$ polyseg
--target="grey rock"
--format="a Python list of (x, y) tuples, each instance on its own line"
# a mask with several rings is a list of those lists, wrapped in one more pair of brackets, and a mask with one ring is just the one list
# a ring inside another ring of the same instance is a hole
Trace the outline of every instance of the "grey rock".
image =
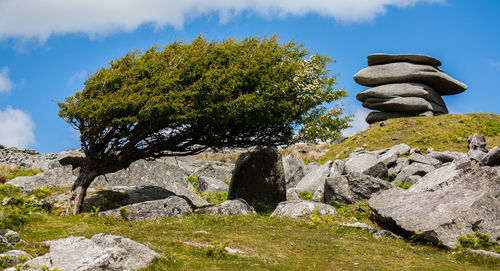
[(439, 113), (434, 113), (430, 111), (425, 112), (412, 114), (408, 113), (400, 112), (370, 112), (365, 119), (368, 124), (370, 124), (381, 121), (384, 121), (388, 119), (395, 118), (409, 117), (418, 116), (431, 116), (442, 115)]
[(468, 150), (470, 151), (474, 151), (476, 150), (481, 151), (485, 153), (488, 153), (488, 151), (486, 143), (484, 136), (477, 134), (475, 134), (468, 137)]
[(387, 165), (377, 159), (379, 158), (376, 154), (368, 152), (358, 152), (356, 153), (352, 153), (349, 157), (345, 162), (344, 172), (348, 174), (351, 173), (355, 173), (364, 174), (379, 178), (384, 180), (388, 178), (388, 172)]
[(427, 85), (433, 89), (441, 95), (452, 95), (460, 93), (467, 89), (467, 85), (451, 77), (437, 68), (428, 65), (414, 64), (406, 62), (399, 62), (397, 63), (393, 63), (371, 66), (360, 71), (354, 75), (354, 80), (359, 84), (372, 87), (386, 84), (411, 82), (420, 83)]
[(483, 158), (481, 162), (483, 164), (489, 166), (496, 166), (500, 165), (500, 148), (497, 146), (496, 146), (490, 150)]
[(327, 202), (333, 201), (351, 204), (357, 201), (359, 202), (367, 200), (374, 196), (381, 191), (389, 189), (393, 187), (391, 184), (384, 180), (367, 175), (354, 172), (347, 173), (349, 174), (326, 179), (324, 191), (324, 201)]
[(383, 163), (388, 167), (389, 167), (395, 163), (396, 163), (399, 158), (399, 156), (407, 153), (410, 151), (410, 147), (408, 145), (404, 144), (399, 144), (387, 149), (386, 149), (379, 153), (380, 157), (379, 155), (378, 161)]
[(481, 162), (486, 156), (488, 154), (480, 150), (472, 150), (468, 152), (469, 159), (477, 162)]
[(220, 205), (206, 207), (195, 210), (195, 214), (204, 214), (225, 215), (245, 215), (252, 214), (256, 213), (253, 207), (248, 204), (244, 199), (236, 199), (234, 200), (228, 200), (219, 204)]
[[(172, 196), (165, 199), (149, 201), (147, 201), (126, 206), (127, 219), (139, 221), (150, 220), (158, 218), (167, 217), (176, 217), (191, 214), (191, 210), (189, 205), (186, 200), (176, 196)], [(98, 213), (101, 216), (122, 217), (121, 209), (113, 209)]]
[(296, 188), (288, 188), (286, 192), (286, 198), (288, 201), (293, 200), (301, 200), (300, 193)]
[(289, 188), (296, 186), (299, 181), (305, 176), (306, 166), (302, 160), (296, 157), (292, 154), (290, 154), (283, 158), (283, 165), (285, 176), (286, 187)]
[(392, 98), (368, 98), (362, 103), (363, 107), (371, 109), (376, 110), (391, 112), (400, 112), (412, 114), (419, 114), (426, 111), (431, 111), (435, 113), (439, 113), (444, 114), (448, 113), (448, 109), (444, 106), (426, 100), (422, 98), (416, 97), (394, 97)]
[(395, 84), (391, 84), (383, 85), (368, 89), (361, 92), (356, 95), (356, 97), (359, 101), (364, 102), (368, 99), (376, 99), (387, 100), (398, 97), (415, 97), (424, 99), (429, 102), (431, 102), (443, 107), (446, 107), (445, 103), (442, 98), (441, 95), (428, 86), (422, 84), (414, 83), (397, 83)]
[(444, 151), (445, 152), (431, 151), (433, 152), (428, 152), (426, 155), (427, 158), (433, 158), (443, 163), (451, 162), (462, 157), (465, 158), (466, 155), (462, 154), (463, 153)]
[(132, 163), (128, 168), (112, 173), (100, 176), (90, 185), (93, 186), (145, 186), (156, 186), (161, 187), (176, 194), (177, 195), (187, 197), (194, 206), (199, 207), (209, 205), (210, 203), (203, 199), (188, 188), (188, 176), (187, 172), (178, 166), (167, 162), (168, 161), (162, 159), (151, 161), (141, 160)]
[(417, 54), (405, 54), (393, 55), (381, 53), (371, 54), (371, 55), (367, 56), (367, 61), (369, 66), (384, 64), (399, 62), (412, 62), (410, 63), (429, 65), (437, 67), (442, 65), (441, 61), (429, 56)]
[(4, 253), (1, 253), (0, 256), (3, 260), (4, 261), (6, 260), (8, 265), (13, 266), (17, 265), (19, 262), (19, 258), (25, 258), (28, 260), (30, 260), (34, 258), (29, 254), (23, 251), (17, 250), (11, 250)]
[(306, 175), (296, 186), (296, 190), (300, 192), (305, 191), (309, 191), (312, 195), (320, 186), (324, 186), (325, 179), (329, 176), (331, 167), (332, 167), (333, 162), (332, 161), (328, 161), (320, 167)]
[(359, 229), (366, 231), (371, 234), (375, 235), (375, 237), (391, 237), (396, 238), (398, 237), (389, 231), (385, 230), (379, 230), (372, 227), (365, 223), (358, 222), (352, 223), (350, 223), (344, 222), (339, 225), (342, 227), (356, 228)]
[(487, 234), (494, 240), (498, 240), (500, 236), (500, 203), (497, 199), (500, 195), (500, 171), (491, 167), (480, 167), (471, 162), (459, 165), (454, 162), (428, 173), (408, 190), (393, 188), (382, 192), (368, 201), (370, 206), (378, 215), (378, 222), (396, 232), (408, 236), (417, 233), (423, 240), (435, 243), (442, 243), (449, 247), (454, 247), (459, 235), (473, 234), (477, 230)]
[(68, 271), (82, 271), (127, 270), (134, 270), (147, 267), (158, 254), (145, 246), (130, 239), (123, 237), (103, 233), (94, 235), (90, 240), (83, 237), (76, 237), (72, 236), (67, 238), (54, 240), (45, 242), (50, 248), (49, 253), (25, 263), (35, 269), (39, 269), (43, 266), (50, 268), (56, 268)]
[(328, 214), (332, 215), (336, 215), (337, 213), (334, 207), (330, 205), (318, 202), (314, 202), (301, 200), (295, 200), (289, 201), (280, 202), (273, 213), (270, 215), (273, 216), (290, 217), (294, 218), (302, 216), (305, 216), (313, 214), (315, 210), (318, 210), (318, 215), (324, 215)]
[(201, 192), (204, 193), (216, 193), (227, 192), (229, 188), (229, 185), (219, 179), (217, 179), (209, 177), (199, 176), (198, 179), (198, 184), (196, 188)]
[(9, 229), (5, 229), (5, 230), (0, 231), (0, 237), (4, 238), (7, 242), (13, 244), (17, 243), (21, 241), (19, 233)]
[(229, 181), (231, 180), (232, 173), (234, 168), (233, 164), (224, 163), (220, 162), (211, 162), (209, 163), (207, 162), (193, 173), (192, 175), (202, 177), (214, 178), (222, 182), (224, 182), (224, 180)]
[(264, 206), (267, 204), (280, 202), (286, 199), (286, 188), (284, 172), (281, 154), (276, 147), (258, 147), (250, 152), (241, 154), (238, 158), (233, 173), (229, 189), (228, 199), (235, 199), (242, 198), (248, 202), (251, 206)]
[(470, 250), (471, 253), (478, 254), (490, 257), (497, 258), (495, 259), (500, 259), (500, 253), (492, 252), (493, 251), (477, 250)]
[[(183, 244), (190, 246), (200, 247), (205, 248), (215, 248), (215, 245), (206, 244), (194, 242), (189, 242), (185, 241), (187, 242), (183, 242)], [(229, 247), (230, 246), (225, 246), (224, 249), (228, 254), (242, 254), (247, 253), (244, 251)]]
[(307, 163), (304, 170), (304, 176), (305, 176), (310, 173), (316, 170), (321, 167), (321, 164), (318, 163), (314, 161)]
[(22, 188), (24, 191), (29, 192), (33, 191), (36, 187), (56, 186), (65, 187), (71, 187), (76, 179), (78, 175), (79, 169), (73, 170), (71, 165), (54, 168), (34, 176), (22, 176), (11, 180), (6, 183), (14, 186)]
[[(101, 211), (118, 208), (122, 206), (134, 204), (149, 201), (164, 199), (172, 196), (176, 196), (176, 194), (161, 187), (153, 186), (108, 186), (87, 191), (87, 196), (86, 196), (82, 207), (83, 211), (93, 211), (93, 206), (100, 207)], [(59, 198), (59, 201), (68, 200), (63, 198)], [(189, 198), (185, 197), (183, 198), (189, 202)], [(49, 200), (51, 201), (57, 198), (51, 198)]]
[(85, 155), (82, 151), (78, 150), (69, 150), (58, 153), (56, 158), (55, 161), (56, 162), (63, 166), (70, 165), (75, 169), (75, 168), (80, 167), (83, 162)]
[(437, 166), (441, 164), (441, 161), (438, 160), (434, 158), (425, 156), (421, 154), (417, 153), (412, 153), (409, 158), (409, 164), (418, 163), (430, 165)]
[[(419, 179), (435, 169), (435, 167), (431, 165), (419, 163), (415, 163), (407, 166), (402, 169), (398, 174), (395, 180), (395, 181), (399, 182), (412, 183), (412, 184), (418, 179)], [(412, 176), (416, 176), (420, 177), (416, 179), (413, 177), (412, 179)]]

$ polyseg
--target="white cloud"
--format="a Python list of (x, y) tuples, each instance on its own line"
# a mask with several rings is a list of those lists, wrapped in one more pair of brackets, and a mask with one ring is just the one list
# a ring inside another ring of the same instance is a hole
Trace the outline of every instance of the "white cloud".
[(83, 70), (76, 72), (68, 79), (68, 86), (72, 87), (75, 84), (79, 84), (83, 83), (86, 78), (87, 80), (87, 76), (90, 74), (87, 71)]
[(9, 78), (9, 73), (10, 71), (8, 67), (6, 66), (0, 69), (0, 93), (5, 92), (10, 92), (15, 86), (15, 85)]
[(365, 120), (367, 116), (371, 111), (362, 108), (358, 108), (354, 114), (353, 121), (349, 124), (353, 127), (343, 130), (343, 134), (351, 136), (359, 132), (360, 131), (367, 129), (369, 125), (367, 124), (366, 120)]
[(134, 31), (139, 25), (149, 24), (156, 28), (161, 28), (168, 25), (181, 29), (186, 21), (208, 14), (218, 14), (221, 22), (226, 22), (243, 11), (268, 17), (276, 16), (280, 17), (293, 16), (299, 16), (311, 13), (333, 18), (343, 22), (359, 22), (372, 20), (378, 15), (384, 14), (389, 6), (403, 7), (412, 6), (420, 2), (437, 2), (444, 3), (446, 0), (186, 0), (182, 1), (176, 0), (1, 0), (0, 5), (0, 39), (4, 38), (35, 39), (42, 41), (55, 34), (82, 33), (90, 36), (105, 35), (122, 31)]
[(0, 144), (1, 144), (7, 147), (16, 147), (22, 149), (35, 142), (35, 138), (34, 131), (35, 126), (30, 116), (26, 113), (20, 110), (14, 109), (9, 105), (5, 111), (0, 111)]

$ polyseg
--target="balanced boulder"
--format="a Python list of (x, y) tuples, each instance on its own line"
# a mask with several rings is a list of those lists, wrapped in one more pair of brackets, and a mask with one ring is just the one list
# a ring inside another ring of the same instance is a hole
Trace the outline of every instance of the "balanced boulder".
[(467, 85), (451, 77), (438, 68), (442, 63), (438, 60), (429, 56), (419, 55), (400, 55), (374, 54), (367, 57), (369, 67), (360, 71), (354, 76), (354, 80), (362, 85), (373, 87), (358, 94), (356, 98), (363, 103), (364, 107), (375, 110), (380, 112), (371, 112), (366, 119), (369, 124), (391, 118), (418, 116), (431, 116), (443, 114), (447, 114), (448, 110), (445, 103), (440, 95), (452, 95), (460, 93), (467, 89)]

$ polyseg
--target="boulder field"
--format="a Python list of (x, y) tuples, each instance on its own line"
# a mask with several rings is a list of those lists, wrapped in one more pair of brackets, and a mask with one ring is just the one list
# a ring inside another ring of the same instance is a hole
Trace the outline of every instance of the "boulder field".
[(360, 85), (372, 87), (357, 94), (356, 98), (361, 101), (363, 106), (369, 109), (378, 110), (370, 113), (366, 119), (369, 124), (391, 118), (414, 116), (433, 116), (449, 113), (446, 105), (441, 96), (459, 94), (467, 89), (467, 85), (453, 78), (438, 68), (442, 63), (438, 60), (429, 56), (413, 54), (400, 55), (378, 54), (372, 54), (367, 57), (368, 67), (355, 74), (353, 79)]
[[(146, 220), (162, 217), (203, 214), (224, 215), (246, 215), (255, 213), (254, 209), (271, 204), (278, 205), (271, 215), (296, 217), (313, 214), (317, 210), (317, 215), (328, 214), (335, 215), (336, 211), (331, 202), (351, 204), (366, 201), (376, 216), (376, 220), (383, 228), (403, 237), (417, 236), (424, 241), (454, 247), (460, 235), (473, 234), (477, 231), (487, 234), (494, 240), (500, 241), (500, 147), (488, 148), (482, 135), (471, 135), (468, 141), (469, 153), (413, 149), (403, 143), (387, 149), (368, 151), (358, 147), (347, 159), (326, 162), (322, 165), (313, 163), (306, 165), (291, 153), (282, 159), (278, 149), (271, 147), (259, 147), (241, 156), (236, 164), (195, 160), (185, 157), (159, 159), (152, 161), (140, 160), (124, 170), (98, 178), (85, 199), (84, 207), (101, 206), (100, 215), (123, 217), (123, 211), (118, 208), (125, 205), (127, 219)], [(62, 164), (58, 158), (62, 154), (44, 155), (18, 152), (14, 155), (4, 148), (0, 153), (0, 161), (34, 161), (40, 165), (45, 165), (43, 173), (29, 177), (19, 177), (8, 182), (25, 190), (32, 190), (36, 187), (49, 185), (70, 186), (78, 173), (78, 167), (73, 166), (78, 159), (65, 158), (72, 163)], [(218, 205), (213, 205), (195, 193), (194, 185), (227, 193), (233, 197)], [(53, 205), (64, 204), (68, 194), (61, 194), (48, 199)], [(198, 176), (198, 185), (188, 181), (188, 176)], [(79, 151), (71, 151), (74, 157), (80, 157)], [(309, 195), (309, 200), (304, 200), (304, 195)], [(229, 187), (225, 183), (231, 179)], [(391, 236), (387, 232), (382, 236)]]

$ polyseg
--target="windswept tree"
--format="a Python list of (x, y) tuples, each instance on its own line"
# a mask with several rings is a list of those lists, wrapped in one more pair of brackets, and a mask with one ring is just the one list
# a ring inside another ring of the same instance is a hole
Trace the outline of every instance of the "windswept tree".
[(152, 159), (164, 156), (175, 156), (197, 154), (209, 148), (236, 147), (247, 147), (257, 145), (279, 145), (299, 141), (327, 140), (338, 137), (340, 130), (348, 127), (349, 116), (342, 116), (342, 109), (339, 105), (328, 111), (323, 105), (347, 96), (346, 91), (334, 89), (336, 75), (332, 75), (326, 66), (334, 61), (329, 58), (318, 54), (310, 55), (308, 51), (294, 41), (283, 44), (275, 36), (263, 38), (252, 37), (241, 40), (209, 41), (200, 36), (190, 43), (174, 42), (165, 47), (154, 47), (145, 52), (131, 52), (122, 58), (110, 62), (109, 67), (103, 68), (88, 78), (83, 89), (59, 104), (61, 117), (79, 131), (82, 148), (85, 155), (79, 175), (73, 186), (68, 213), (79, 214), (88, 187), (96, 177), (125, 168), (138, 159)]

